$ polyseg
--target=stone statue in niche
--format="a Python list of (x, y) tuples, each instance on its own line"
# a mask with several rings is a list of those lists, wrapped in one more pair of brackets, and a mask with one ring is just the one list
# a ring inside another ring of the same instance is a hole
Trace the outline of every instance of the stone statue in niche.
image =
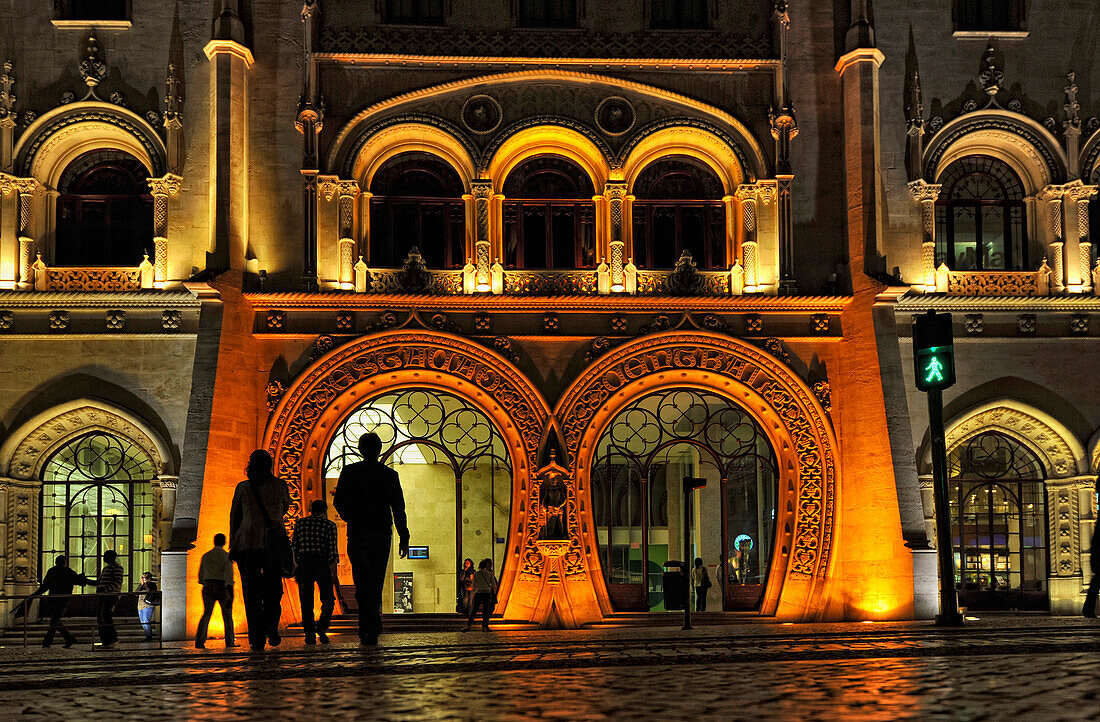
[(538, 539), (545, 541), (568, 540), (569, 536), (566, 521), (566, 510), (568, 498), (568, 488), (565, 482), (565, 474), (563, 469), (556, 464), (552, 452), (551, 463), (544, 472), (542, 483), (539, 490), (540, 518), (540, 529)]

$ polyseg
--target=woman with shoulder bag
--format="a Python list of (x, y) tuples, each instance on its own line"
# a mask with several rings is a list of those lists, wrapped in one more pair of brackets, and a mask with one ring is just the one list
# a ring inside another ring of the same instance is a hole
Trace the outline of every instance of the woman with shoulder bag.
[(250, 646), (255, 651), (263, 651), (266, 642), (276, 647), (281, 641), (278, 628), (281, 613), (282, 579), (293, 572), (292, 557), (288, 559), (290, 547), (282, 520), (290, 505), (290, 497), (286, 483), (273, 475), (273, 460), (266, 451), (258, 450), (251, 453), (246, 471), (246, 480), (236, 485), (230, 515), (230, 556), (237, 564), (240, 575)]

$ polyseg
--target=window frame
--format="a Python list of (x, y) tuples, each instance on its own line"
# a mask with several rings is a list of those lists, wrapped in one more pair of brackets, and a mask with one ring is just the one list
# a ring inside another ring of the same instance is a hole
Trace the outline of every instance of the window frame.
[[(580, 29), (584, 13), (583, 0), (513, 0), (513, 22), (515, 27), (520, 29), (541, 30), (575, 30)], [(543, 10), (543, 18), (545, 18), (550, 5), (565, 2), (573, 2), (572, 24), (549, 24), (544, 21), (540, 23), (525, 22), (524, 10), (527, 5), (534, 3), (541, 5)]]
[[(996, 166), (985, 169), (979, 168), (965, 169), (955, 178), (948, 178), (949, 186), (944, 182), (944, 191), (935, 202), (935, 216), (936, 236), (934, 265), (938, 267), (943, 262), (952, 272), (1023, 272), (1029, 270), (1029, 246), (1027, 208), (1024, 186), (1018, 174), (1004, 161), (984, 155), (971, 155), (959, 159), (950, 165), (941, 175), (941, 179), (951, 173), (956, 164), (990, 160), (1001, 166), (1011, 175), (1010, 179), (1018, 185), (1019, 198), (1010, 198), (1011, 190), (1006, 182), (991, 172)], [(987, 208), (1000, 208), (1003, 216), (1002, 243), (1004, 263), (1002, 268), (983, 268), (983, 255), (979, 252), (983, 244), (983, 211)], [(974, 234), (975, 268), (957, 269), (958, 243), (955, 238), (955, 212), (956, 208), (968, 208), (974, 215)], [(998, 199), (956, 199), (948, 197), (955, 186), (972, 175), (983, 175), (1002, 188), (1004, 198)], [(1019, 217), (1019, 258), (1014, 258), (1014, 211)]]
[(73, 17), (73, 7), (74, 3), (82, 5), (95, 6), (103, 4), (99, 1), (81, 0), (54, 0), (54, 15), (53, 24), (58, 28), (73, 27), (85, 28), (93, 24), (97, 27), (108, 28), (129, 27), (132, 23), (132, 0), (119, 0), (123, 8), (121, 13), (122, 17)]
[[(1028, 33), (1027, 28), (1027, 7), (1026, 0), (1002, 0), (1006, 5), (1005, 11), (1007, 15), (1006, 26), (998, 26), (990, 22), (981, 22), (982, 4), (992, 0), (954, 0), (952, 7), (952, 18), (955, 37), (978, 37), (987, 38), (992, 35), (1014, 37), (1026, 37)], [(974, 23), (967, 23), (967, 27), (963, 27), (963, 22), (971, 12), (976, 16)]]
[[(404, 25), (422, 27), (439, 27), (447, 25), (450, 14), (450, 0), (436, 0), (439, 4), (439, 13), (437, 19), (426, 14), (414, 14), (414, 16), (399, 16), (390, 12), (390, 5), (401, 0), (380, 0), (381, 20), (383, 24), (392, 25)], [(412, 0), (420, 7), (429, 4), (434, 0)]]
[(677, 9), (684, 7), (686, 0), (648, 0), (645, 5), (647, 17), (646, 22), (648, 29), (658, 31), (701, 31), (712, 30), (714, 25), (714, 3), (710, 0), (692, 0), (702, 3), (702, 24), (696, 25), (689, 25), (678, 23), (659, 24), (656, 19), (657, 17), (656, 8), (659, 3)]

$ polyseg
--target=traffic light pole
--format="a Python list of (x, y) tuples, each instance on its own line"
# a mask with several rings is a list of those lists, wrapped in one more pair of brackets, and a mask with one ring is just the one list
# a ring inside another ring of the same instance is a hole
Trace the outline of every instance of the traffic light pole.
[(935, 618), (938, 626), (960, 626), (964, 623), (957, 604), (952, 544), (950, 512), (948, 502), (948, 482), (946, 445), (943, 418), (942, 389), (934, 388), (927, 391), (933, 474), (933, 483), (940, 584), (940, 614)]

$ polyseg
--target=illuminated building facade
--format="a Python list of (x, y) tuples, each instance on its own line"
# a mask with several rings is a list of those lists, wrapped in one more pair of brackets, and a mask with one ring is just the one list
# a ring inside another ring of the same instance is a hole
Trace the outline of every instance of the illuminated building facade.
[[(1030, 117), (1055, 102), (1038, 48), (1055, 46), (1054, 12), (971, 17), (970, 3), (774, 2), (770, 0), (593, 0), (213, 1), (205, 8), (139, 1), (93, 4), (63, 0), (5, 20), (8, 64), (0, 81), (0, 333), (4, 334), (0, 509), (4, 591), (25, 594), (63, 548), (91, 572), (100, 549), (119, 548), (133, 578), (147, 567), (163, 578), (165, 635), (186, 636), (199, 617), (198, 557), (227, 526), (229, 502), (250, 450), (268, 448), (293, 495), (292, 517), (328, 494), (361, 432), (378, 431), (405, 487), (417, 559), (395, 560), (385, 611), (452, 612), (460, 560), (493, 558), (503, 583), (498, 611), (505, 619), (569, 628), (664, 607), (660, 575), (665, 561), (701, 556), (715, 581), (709, 609), (795, 621), (902, 618), (934, 612), (936, 584), (926, 495), (926, 423), (911, 375), (909, 316), (930, 307), (956, 311), (959, 381), (949, 394), (949, 443), (959, 478), (960, 545), (976, 605), (1006, 603), (999, 590), (1068, 610), (1080, 597), (1095, 482), (1087, 379), (1073, 378), (1088, 339), (1092, 280), (1087, 201), (1099, 137), (1072, 97), (1065, 121)], [(967, 85), (992, 33), (973, 108)], [(706, 486), (685, 500), (683, 478), (706, 478)], [(999, 90), (1004, 75), (1018, 72), (1025, 90)]]

